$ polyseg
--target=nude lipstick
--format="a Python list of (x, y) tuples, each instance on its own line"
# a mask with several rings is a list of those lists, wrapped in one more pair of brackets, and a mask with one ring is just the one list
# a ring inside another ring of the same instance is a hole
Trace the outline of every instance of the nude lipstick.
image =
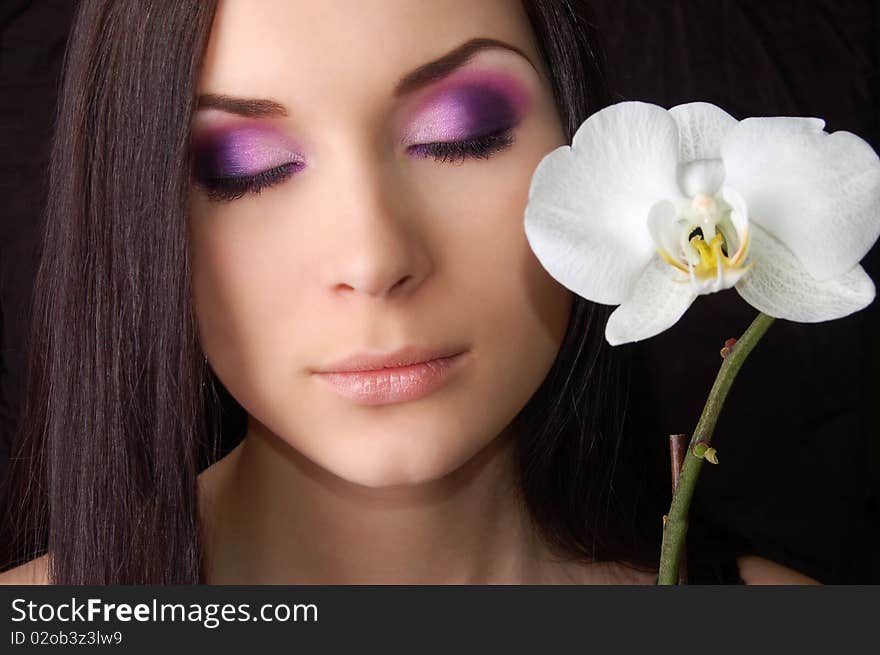
[(343, 397), (363, 405), (382, 405), (414, 400), (428, 395), (447, 383), (464, 362), (467, 353), (463, 350), (453, 354), (419, 354), (410, 349), (385, 356), (362, 355), (348, 358), (348, 364), (336, 364), (329, 368), (338, 370), (323, 370), (313, 371), (313, 375)]

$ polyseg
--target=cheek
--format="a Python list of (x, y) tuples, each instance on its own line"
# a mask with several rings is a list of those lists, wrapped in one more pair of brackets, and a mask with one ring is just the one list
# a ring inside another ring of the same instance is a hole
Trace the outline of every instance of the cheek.
[(461, 294), (491, 312), (482, 325), (502, 326), (512, 345), (520, 346), (531, 340), (531, 346), (545, 352), (561, 343), (567, 326), (572, 297), (571, 292), (551, 277), (536, 258), (527, 241), (524, 229), (524, 211), (527, 203), (532, 171), (547, 151), (552, 135), (533, 132), (522, 137), (516, 156), (504, 157), (479, 176), (479, 187), (466, 194), (459, 192), (448, 197), (468, 198), (466, 207), (447, 209), (447, 214), (459, 217), (462, 226), (455, 249), (456, 288), (468, 291)]
[(229, 379), (234, 385), (251, 384), (252, 372), (266, 366), (267, 354), (291, 346), (289, 335), (296, 333), (294, 319), (302, 303), (302, 286), (295, 283), (304, 273), (299, 269), (306, 255), (295, 250), (302, 240), (279, 235), (279, 222), (246, 212), (237, 212), (235, 216), (224, 216), (220, 212), (191, 233), (193, 286), (193, 299), (202, 345), (214, 369), (224, 382)]
[(525, 236), (523, 218), (531, 177), (530, 173), (545, 150), (537, 147), (522, 153), (520, 159), (508, 158), (504, 166), (497, 166), (480, 177), (481, 189), (467, 195), (467, 207), (448, 214), (456, 216), (455, 223), (463, 225), (454, 248), (448, 248), (454, 258), (449, 268), (455, 278), (451, 283), (464, 315), (472, 317), (468, 324), (485, 355), (486, 376), (481, 385), (481, 393), (495, 396), (484, 401), (499, 407), (521, 407), (538, 387), (552, 366), (567, 329), (573, 297), (572, 293), (549, 275), (534, 255)]
[[(470, 306), (470, 315), (482, 319), (474, 327), (497, 350), (495, 360), (502, 366), (514, 361), (542, 378), (562, 342), (568, 322), (572, 298), (572, 293), (550, 276), (535, 257), (529, 246), (517, 217), (518, 205), (512, 213), (507, 207), (503, 215), (507, 220), (494, 230), (482, 229), (460, 253), (462, 264), (458, 288), (468, 290), (463, 295)], [(515, 374), (516, 365), (509, 368), (513, 378), (522, 378), (522, 372)], [(517, 225), (508, 224), (512, 216)]]

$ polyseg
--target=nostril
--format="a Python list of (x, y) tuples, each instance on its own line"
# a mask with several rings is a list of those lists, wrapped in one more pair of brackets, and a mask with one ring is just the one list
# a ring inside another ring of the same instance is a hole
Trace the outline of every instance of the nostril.
[(393, 289), (404, 285), (407, 281), (411, 279), (412, 275), (408, 275), (406, 276), (405, 276), (395, 284), (392, 288)]

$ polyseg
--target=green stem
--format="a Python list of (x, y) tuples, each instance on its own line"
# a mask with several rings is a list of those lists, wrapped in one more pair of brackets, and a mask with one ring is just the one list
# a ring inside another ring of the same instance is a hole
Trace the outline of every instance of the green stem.
[(677, 583), (680, 555), (685, 543), (688, 521), (688, 511), (704, 458), (694, 454), (694, 449), (697, 444), (709, 446), (719, 414), (732, 384), (745, 359), (775, 319), (760, 312), (742, 336), (732, 347), (722, 363), (688, 448), (663, 531), (658, 585), (673, 585)]

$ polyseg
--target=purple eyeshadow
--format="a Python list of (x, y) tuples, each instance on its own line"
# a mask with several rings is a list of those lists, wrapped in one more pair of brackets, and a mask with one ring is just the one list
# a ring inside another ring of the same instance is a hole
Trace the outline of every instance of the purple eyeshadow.
[[(467, 140), (496, 133), (516, 126), (528, 110), (531, 100), (528, 91), (514, 76), (498, 71), (483, 70), (459, 74), (442, 84), (421, 101), (413, 115), (415, 119), (404, 140), (412, 145)], [(194, 136), (192, 143), (194, 173), (200, 180), (207, 181), (225, 178), (250, 177), (289, 163), (295, 170), (305, 164), (289, 139), (275, 128), (258, 124), (232, 124), (203, 131)]]
[(193, 141), (193, 155), (195, 174), (201, 179), (252, 176), (264, 171), (287, 163), (298, 162), (301, 158), (285, 145), (284, 140), (276, 131), (258, 126), (242, 126), (221, 129), (202, 135)]
[(518, 84), (506, 76), (483, 73), (448, 85), (427, 99), (420, 109), (416, 123), (406, 136), (408, 143), (416, 144), (462, 140), (488, 134), (511, 127), (516, 124), (525, 112), (528, 97)]

